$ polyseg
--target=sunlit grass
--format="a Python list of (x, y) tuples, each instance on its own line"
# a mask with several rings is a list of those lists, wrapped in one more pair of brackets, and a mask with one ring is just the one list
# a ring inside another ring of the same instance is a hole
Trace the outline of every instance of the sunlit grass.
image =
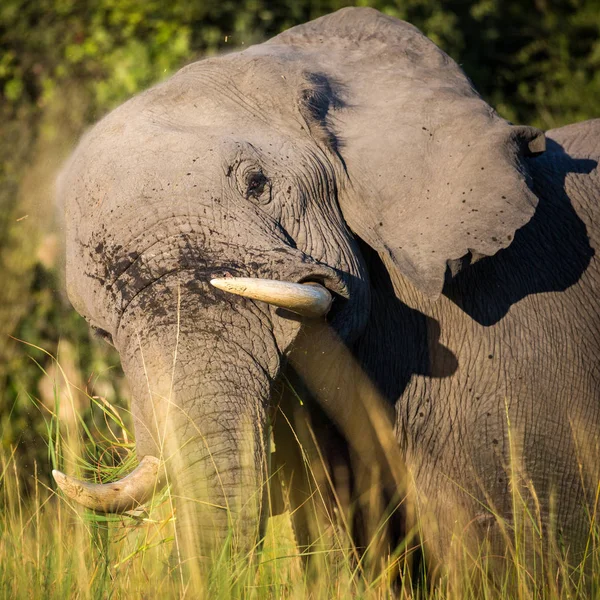
[[(568, 551), (552, 528), (544, 528), (536, 497), (515, 453), (509, 470), (514, 509), (509, 523), (495, 517), (507, 550), (503, 557), (496, 556), (488, 546), (474, 544), (464, 531), (457, 531), (448, 554), (437, 567), (423, 563), (418, 571), (411, 568), (419, 544), (412, 535), (396, 549), (375, 558), (375, 568), (364, 561), (367, 553), (353, 546), (340, 507), (336, 517), (316, 507), (321, 501), (319, 489), (314, 492), (316, 544), (305, 550), (297, 547), (288, 512), (270, 519), (263, 541), (240, 553), (230, 537), (201, 571), (182, 563), (174, 545), (176, 512), (167, 487), (143, 510), (120, 516), (99, 514), (81, 509), (56, 493), (54, 484), (37, 475), (43, 470), (33, 463), (25, 472), (17, 467), (15, 451), (0, 453), (0, 591), (3, 598), (316, 598), (540, 598), (595, 598), (600, 590), (599, 538), (595, 510), (589, 511), (590, 530), (585, 559), (578, 566), (568, 563)], [(55, 409), (40, 408), (47, 423), (48, 462), (53, 466), (87, 479), (106, 482), (121, 477), (136, 465), (136, 456), (126, 413), (101, 398), (86, 396), (89, 405), (94, 407), (95, 421), (79, 415), (75, 424), (65, 425), (58, 418), (61, 403), (85, 392), (71, 388), (59, 366), (60, 380), (55, 383)], [(310, 473), (324, 466), (312, 464), (305, 453), (305, 467)], [(379, 527), (385, 528), (385, 516)]]

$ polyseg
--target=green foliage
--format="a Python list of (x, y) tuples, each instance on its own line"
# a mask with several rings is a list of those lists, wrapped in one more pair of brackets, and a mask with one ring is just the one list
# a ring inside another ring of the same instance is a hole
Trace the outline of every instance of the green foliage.
[(0, 7), (0, 34), (5, 52), (0, 65), (0, 79), (5, 99), (14, 107), (23, 103), (29, 103), (41, 108), (47, 105), (66, 83), (74, 80), (88, 89), (94, 100), (94, 108), (105, 110), (152, 83), (181, 64), (190, 54), (189, 41), (190, 29), (179, 19), (177, 7), (169, 3), (107, 0), (98, 2), (89, 2), (42, 0), (36, 3), (25, 0), (6, 0)]
[(598, 116), (600, 112), (600, 70), (600, 11), (596, 0), (574, 0), (563, 2), (541, 0), (530, 3), (483, 0), (473, 4), (460, 16), (459, 25), (464, 34), (464, 43), (459, 59), (482, 93), (502, 112), (517, 121), (549, 128)]
[[(25, 314), (9, 343), (13, 350), (7, 358), (4, 394), (9, 401), (0, 413), (1, 448), (8, 452), (18, 447), (17, 459), (26, 476), (36, 462), (41, 466), (40, 477), (48, 481), (48, 471), (51, 465), (48, 455), (48, 427), (61, 400), (57, 395), (60, 386), (65, 387), (64, 376), (69, 377), (70, 393), (76, 408), (85, 415), (88, 422), (98, 416), (89, 409), (99, 402), (91, 399), (91, 395), (99, 394), (103, 399), (121, 406), (124, 402), (121, 386), (123, 378), (116, 351), (99, 339), (91, 338), (86, 322), (71, 308), (61, 292), (56, 272), (38, 263), (35, 267), (28, 296), (22, 300), (26, 301)], [(57, 370), (50, 353), (63, 361), (62, 350), (66, 353), (63, 366), (67, 372)], [(68, 346), (60, 345), (61, 340), (68, 340)], [(70, 402), (66, 397), (62, 402)]]
[[(263, 0), (184, 2), (161, 2), (157, 0), (37, 0), (5, 0), (0, 6), (0, 39), (3, 51), (0, 61), (0, 88), (6, 102), (14, 108), (25, 103), (43, 108), (67, 81), (75, 80), (88, 88), (93, 97), (96, 115), (161, 78), (195, 56), (259, 41), (291, 26), (355, 3), (337, 0), (267, 2)], [(600, 86), (600, 14), (596, 0), (539, 1), (524, 3), (517, 0), (482, 0), (471, 2), (460, 0), (362, 0), (355, 4), (372, 7), (414, 23), (462, 64), (480, 90), (501, 108), (519, 120), (552, 126), (597, 115)]]

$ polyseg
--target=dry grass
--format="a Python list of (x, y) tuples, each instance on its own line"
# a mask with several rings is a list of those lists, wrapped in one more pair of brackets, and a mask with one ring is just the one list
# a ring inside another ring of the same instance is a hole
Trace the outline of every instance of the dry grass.
[[(435, 573), (423, 566), (417, 574), (410, 570), (411, 540), (379, 559), (377, 569), (365, 568), (364, 560), (338, 523), (315, 518), (319, 541), (304, 558), (296, 545), (288, 513), (270, 519), (263, 543), (240, 555), (228, 540), (209, 566), (200, 573), (179, 562), (174, 547), (174, 523), (176, 515), (167, 489), (144, 511), (124, 516), (107, 516), (82, 510), (56, 494), (54, 486), (39, 479), (37, 464), (20, 473), (13, 453), (0, 455), (0, 589), (3, 598), (239, 598), (454, 598), (595, 598), (600, 590), (599, 540), (595, 512), (590, 515), (590, 530), (586, 559), (580, 566), (570, 566), (559, 538), (541, 526), (541, 515), (535, 511), (535, 492), (515, 465), (511, 473), (514, 513), (509, 523), (498, 521), (507, 545), (506, 568), (501, 575), (492, 576), (497, 564), (488, 547), (476, 546), (457, 530), (450, 553)], [(57, 466), (97, 480), (108, 481), (131, 469), (135, 461), (131, 433), (121, 412), (101, 398), (87, 398), (103, 416), (103, 423), (91, 430), (83, 419), (69, 426), (59, 423), (60, 402), (73, 402), (73, 391), (57, 364), (60, 382), (55, 387), (55, 408), (47, 413), (48, 461)], [(23, 484), (25, 478), (33, 478), (28, 494)]]

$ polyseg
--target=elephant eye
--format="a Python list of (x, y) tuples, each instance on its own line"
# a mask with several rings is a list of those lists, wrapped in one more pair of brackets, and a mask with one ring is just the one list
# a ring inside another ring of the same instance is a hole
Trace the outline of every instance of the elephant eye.
[(248, 176), (247, 183), (246, 198), (252, 198), (257, 199), (261, 197), (269, 183), (268, 178), (261, 172), (253, 172)]

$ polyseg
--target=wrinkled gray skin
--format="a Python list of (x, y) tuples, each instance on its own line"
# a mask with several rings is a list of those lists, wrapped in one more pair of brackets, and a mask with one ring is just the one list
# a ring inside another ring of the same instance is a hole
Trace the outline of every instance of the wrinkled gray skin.
[[(504, 122), (480, 97), (456, 64), (410, 25), (368, 9), (349, 8), (292, 29), (263, 44), (187, 66), (169, 80), (136, 97), (105, 117), (80, 143), (60, 183), (66, 207), (68, 293), (76, 309), (115, 343), (131, 386), (138, 455), (164, 455), (180, 501), (181, 522), (197, 533), (194, 548), (203, 553), (224, 536), (229, 514), (250, 544), (264, 523), (269, 460), (268, 423), (276, 397), (290, 418), (310, 418), (329, 462), (336, 482), (345, 477), (357, 491), (356, 461), (375, 444), (367, 430), (347, 446), (357, 392), (349, 355), (328, 348), (319, 326), (268, 305), (220, 292), (208, 284), (211, 277), (229, 275), (324, 283), (337, 296), (327, 321), (384, 397), (403, 459), (413, 473), (419, 502), (441, 525), (435, 546), (441, 554), (459, 512), (476, 531), (499, 538), (498, 528), (482, 505), (491, 505), (510, 522), (511, 492), (508, 485), (509, 429), (527, 481), (535, 486), (542, 521), (548, 525), (554, 510), (563, 540), (575, 556), (587, 527), (583, 506), (596, 489), (600, 422), (597, 264), (600, 121), (590, 121), (545, 133)], [(314, 397), (299, 413), (278, 384), (282, 371), (292, 378), (303, 358), (323, 365), (321, 381), (307, 383)], [(303, 492), (291, 433), (275, 418), (276, 464), (286, 477), (296, 467), (291, 501), (301, 502)], [(373, 468), (376, 451), (364, 459)]]

